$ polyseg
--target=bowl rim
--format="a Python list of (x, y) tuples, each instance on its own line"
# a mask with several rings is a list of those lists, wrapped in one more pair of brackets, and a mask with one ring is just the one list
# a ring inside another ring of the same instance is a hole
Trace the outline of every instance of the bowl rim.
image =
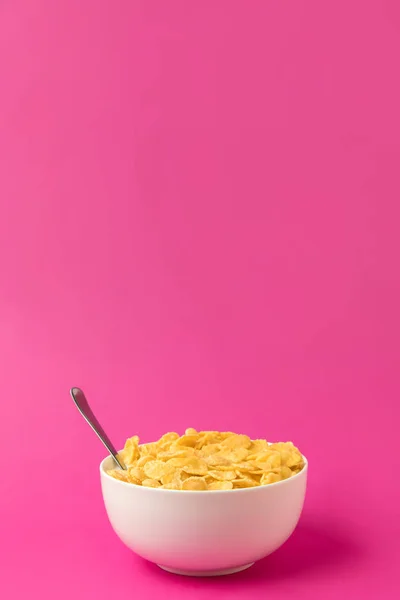
[[(204, 496), (209, 497), (209, 494), (200, 494), (200, 490), (173, 490), (169, 489), (145, 487), (122, 481), (113, 477), (106, 472), (104, 466), (106, 462), (113, 456), (108, 455), (102, 459), (99, 466), (100, 476), (115, 483), (129, 488), (130, 489), (136, 489), (152, 493), (166, 493), (183, 494), (187, 496), (194, 494), (198, 496)], [(268, 489), (272, 487), (286, 485), (299, 477), (307, 475), (308, 469), (308, 459), (302, 454), (304, 465), (301, 471), (287, 479), (265, 485), (246, 488), (240, 488), (228, 490), (203, 490), (212, 492), (212, 495), (239, 493), (253, 493), (257, 491)]]

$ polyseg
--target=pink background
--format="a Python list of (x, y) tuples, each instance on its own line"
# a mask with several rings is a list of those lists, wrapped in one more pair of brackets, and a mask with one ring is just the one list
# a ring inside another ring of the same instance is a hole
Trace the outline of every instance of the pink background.
[[(398, 0), (141, 0), (1, 0), (0, 9), (0, 339), (1, 388), (0, 441), (3, 453), (0, 502), (0, 596), (5, 599), (156, 598), (395, 598), (398, 579), (399, 502), (395, 495), (398, 471), (399, 319), (400, 10)], [(67, 392), (72, 385), (81, 385), (118, 446), (134, 432), (149, 441), (167, 430), (194, 427), (238, 430), (272, 439), (293, 439), (310, 459), (310, 483), (303, 519), (292, 539), (277, 553), (245, 573), (221, 580), (190, 580), (167, 575), (128, 552), (111, 531), (102, 505), (97, 468), (104, 451), (74, 408)]]

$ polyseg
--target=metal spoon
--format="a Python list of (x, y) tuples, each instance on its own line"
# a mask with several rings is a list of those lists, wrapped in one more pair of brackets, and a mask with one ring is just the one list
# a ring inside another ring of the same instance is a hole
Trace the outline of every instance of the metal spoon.
[(114, 460), (120, 468), (126, 470), (126, 467), (119, 457), (116, 449), (97, 419), (89, 405), (87, 400), (81, 388), (73, 387), (70, 392), (72, 398), (79, 411), (97, 435), (112, 456)]

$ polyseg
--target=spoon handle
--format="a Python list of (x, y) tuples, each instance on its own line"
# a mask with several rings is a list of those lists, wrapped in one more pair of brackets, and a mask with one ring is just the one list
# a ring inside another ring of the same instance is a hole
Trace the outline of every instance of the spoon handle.
[(118, 456), (118, 453), (116, 449), (109, 438), (90, 407), (88, 402), (81, 388), (73, 387), (70, 391), (71, 396), (80, 413), (91, 427), (97, 435), (112, 456), (119, 467), (126, 470), (126, 467)]

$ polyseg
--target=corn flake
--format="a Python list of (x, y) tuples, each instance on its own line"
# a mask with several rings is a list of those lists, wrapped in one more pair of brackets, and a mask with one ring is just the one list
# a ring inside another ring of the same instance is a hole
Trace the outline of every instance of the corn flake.
[(213, 481), (209, 483), (208, 484), (207, 489), (210, 490), (229, 490), (233, 489), (233, 485), (232, 481)]
[(188, 478), (182, 483), (182, 490), (204, 491), (207, 489), (207, 485), (205, 479), (202, 477), (197, 477), (193, 476)]
[(199, 458), (195, 457), (190, 457), (182, 468), (182, 470), (189, 474), (201, 476), (206, 475), (208, 470), (207, 463), (203, 460)]
[(160, 482), (157, 480), (149, 478), (142, 480), (142, 486), (147, 487), (157, 488), (161, 486)]
[(182, 490), (182, 483), (179, 481), (173, 481), (170, 483), (168, 483), (162, 486), (164, 489), (175, 490)]
[(148, 462), (144, 465), (143, 469), (145, 474), (147, 478), (159, 480), (169, 472), (173, 469), (169, 464), (159, 460), (155, 460)]
[(208, 471), (208, 475), (212, 477), (214, 479), (222, 481), (230, 481), (235, 480), (237, 476), (235, 471), (229, 470), (225, 471), (221, 470), (214, 470), (212, 471)]

